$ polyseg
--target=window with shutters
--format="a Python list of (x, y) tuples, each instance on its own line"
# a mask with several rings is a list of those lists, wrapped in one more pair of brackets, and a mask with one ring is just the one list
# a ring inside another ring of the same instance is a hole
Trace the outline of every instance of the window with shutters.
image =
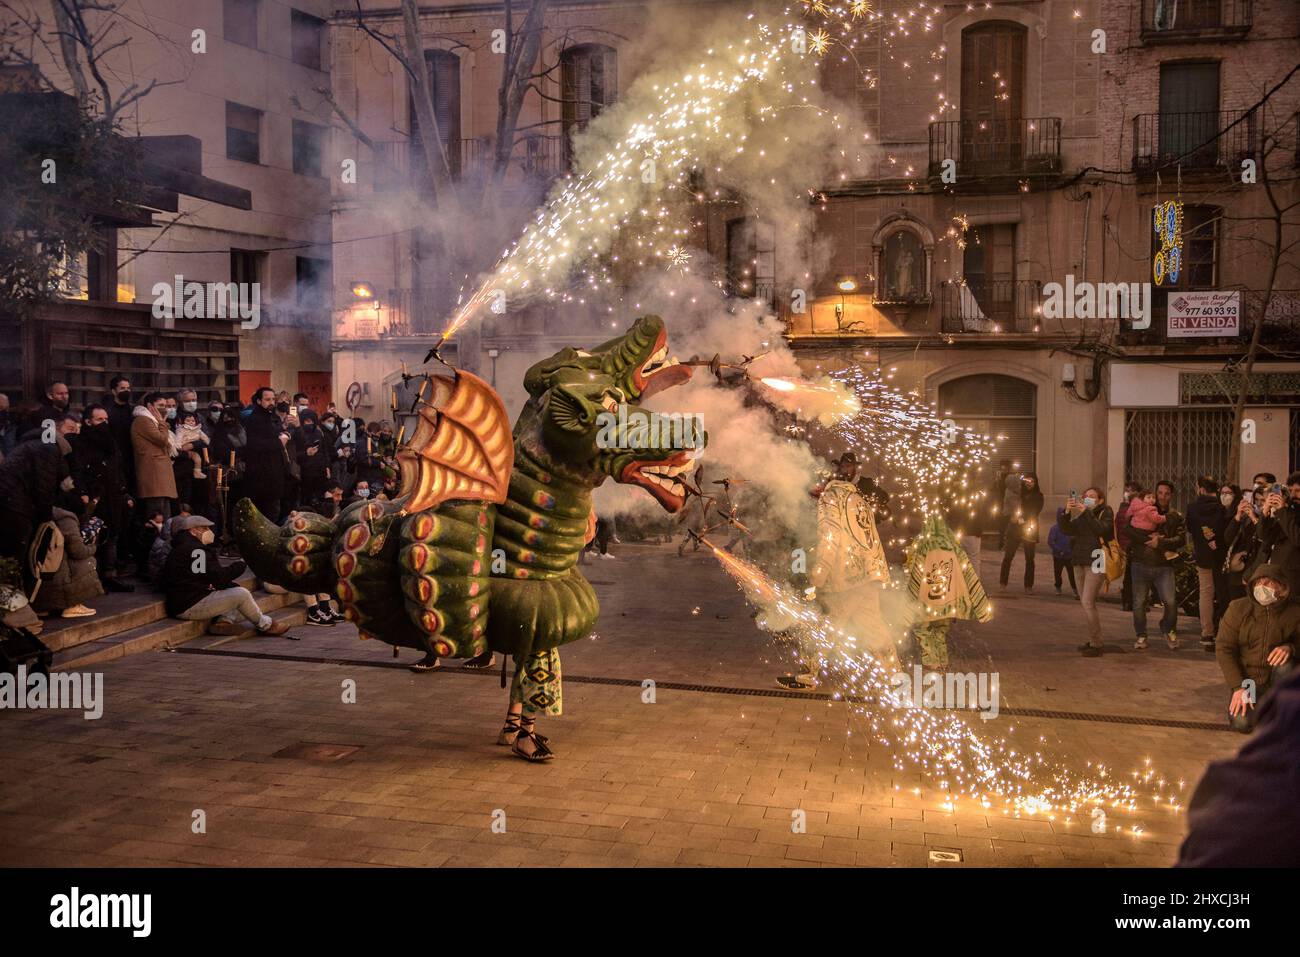
[(325, 127), (295, 119), (293, 123), (293, 169), (296, 174), (317, 177), (322, 176), (322, 156), (324, 141)]
[(1163, 157), (1176, 158), (1185, 166), (1216, 166), (1220, 150), (1217, 134), (1219, 127), (1220, 67), (1218, 62), (1175, 62), (1161, 64), (1159, 103), (1159, 154)]
[(565, 49), (561, 55), (562, 130), (566, 164), (571, 162), (571, 140), (574, 135), (583, 131), (589, 122), (615, 101), (617, 94), (617, 52), (612, 48), (598, 44), (582, 44)]
[(261, 111), (228, 101), (226, 105), (226, 124), (227, 154), (228, 158), (256, 164), (260, 162), (260, 131)]
[(998, 323), (1012, 323), (1017, 317), (1015, 253), (1015, 224), (987, 224), (972, 227), (968, 230), (966, 246), (963, 252), (963, 274), (965, 286), (984, 318)]
[(298, 10), (291, 10), (291, 25), (292, 59), (297, 64), (318, 71), (322, 70), (322, 50), (325, 21)]
[(943, 417), (953, 419), (961, 429), (1002, 438), (997, 447), (999, 459), (1009, 459), (1014, 469), (1028, 471), (1036, 470), (1036, 385), (1011, 376), (996, 374), (979, 374), (958, 378), (942, 384), (938, 390), (938, 406)]
[(964, 166), (1019, 164), (1024, 151), (1023, 102), (1025, 79), (1025, 48), (1026, 28), (1014, 23), (995, 21), (968, 27), (962, 34), (961, 87), (960, 119), (961, 123), (961, 161)]
[[(438, 132), (446, 157), (450, 175), (459, 176), (462, 167), (460, 59), (456, 54), (443, 50), (425, 50), (425, 59), (432, 103)], [(409, 99), (412, 159), (412, 167), (423, 170), (425, 160), (420, 133), (420, 123), (413, 96)]]
[(256, 49), (258, 42), (257, 20), (258, 16), (258, 0), (223, 0), (223, 35), (225, 40)]

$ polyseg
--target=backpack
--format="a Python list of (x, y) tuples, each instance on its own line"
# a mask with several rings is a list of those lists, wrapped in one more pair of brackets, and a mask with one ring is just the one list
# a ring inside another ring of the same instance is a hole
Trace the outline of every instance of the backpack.
[(1099, 542), (1105, 558), (1105, 566), (1104, 573), (1107, 580), (1103, 583), (1102, 592), (1108, 592), (1110, 583), (1124, 577), (1127, 563), (1127, 556), (1119, 543), (1118, 533), (1108, 542), (1099, 537)]
[(33, 535), (28, 557), (30, 567), (36, 583), (29, 601), (34, 601), (42, 582), (51, 578), (63, 564), (65, 543), (63, 534), (54, 521), (47, 521), (38, 526)]

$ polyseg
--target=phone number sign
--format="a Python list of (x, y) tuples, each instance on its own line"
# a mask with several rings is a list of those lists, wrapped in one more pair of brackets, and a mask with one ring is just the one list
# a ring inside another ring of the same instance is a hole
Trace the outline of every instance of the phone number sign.
[(1240, 331), (1240, 292), (1195, 291), (1170, 294), (1168, 301), (1168, 321), (1167, 330), (1169, 338), (1214, 337), (1237, 336)]

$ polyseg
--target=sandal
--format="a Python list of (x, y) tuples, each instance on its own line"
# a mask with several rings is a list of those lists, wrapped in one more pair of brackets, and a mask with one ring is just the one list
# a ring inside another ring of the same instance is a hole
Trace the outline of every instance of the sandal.
[(433, 671), (442, 669), (439, 657), (435, 654), (429, 653), (422, 659), (408, 666), (410, 671), (420, 673)]
[[(520, 724), (518, 716), (512, 715), (507, 717), (506, 722), (499, 735), (497, 744), (501, 746), (512, 745), (522, 730)], [(531, 732), (536, 740), (544, 744), (548, 740), (547, 736)]]
[[(512, 747), (512, 753), (518, 757), (530, 762), (540, 762), (552, 759), (555, 755), (546, 745), (542, 737), (521, 728)], [(527, 753), (520, 749), (519, 741), (530, 738), (534, 741), (534, 749), (532, 753)]]

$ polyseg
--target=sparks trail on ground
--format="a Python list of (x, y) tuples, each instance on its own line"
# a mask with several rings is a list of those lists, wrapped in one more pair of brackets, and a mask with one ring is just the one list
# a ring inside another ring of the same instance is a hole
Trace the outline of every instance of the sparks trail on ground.
[[(700, 537), (750, 600), (786, 626), (782, 632), (796, 638), (816, 656), (804, 664), (824, 685), (835, 688), (831, 698), (844, 703), (867, 724), (874, 739), (889, 749), (896, 771), (919, 771), (935, 782), (946, 798), (944, 809), (954, 811), (962, 800), (987, 810), (997, 807), (1009, 816), (1040, 815), (1049, 820), (1088, 823), (1096, 807), (1134, 813), (1149, 805), (1179, 813), (1184, 782), (1165, 782), (1145, 759), (1144, 766), (1131, 772), (1132, 784), (1123, 781), (1107, 767), (1089, 762), (1086, 771), (1077, 772), (1048, 758), (1041, 750), (1021, 751), (1004, 737), (980, 735), (954, 711), (922, 707), (900, 692), (879, 658), (812, 605), (753, 565)], [(1134, 825), (1129, 832), (1140, 836), (1141, 825)]]
[[(703, 36), (679, 79), (655, 84), (649, 90), (652, 106), (641, 116), (628, 115), (621, 134), (607, 151), (557, 184), (548, 200), (448, 324), (440, 340), (444, 343), (478, 315), (489, 300), (503, 295), (513, 304), (538, 297), (569, 301), (586, 294), (609, 294), (615, 289), (609, 267), (621, 259), (612, 250), (617, 237), (637, 267), (657, 264), (689, 273), (689, 218), (668, 204), (669, 191), (700, 202), (706, 197), (693, 182), (694, 170), (724, 170), (730, 158), (746, 154), (767, 157), (761, 143), (749, 143), (751, 132), (794, 115), (802, 122), (827, 122), (846, 146), (838, 152), (845, 164), (838, 178), (847, 178), (848, 164), (861, 162), (860, 147), (871, 135), (845, 132), (848, 119), (816, 105), (821, 58), (834, 51), (857, 72), (856, 50), (873, 36), (886, 44), (892, 37), (932, 31), (937, 7), (923, 3), (904, 3), (885, 15), (870, 0), (796, 1), (748, 12), (740, 22), (719, 21), (717, 41)], [(799, 171), (790, 164), (770, 162), (755, 175), (805, 201), (812, 184), (798, 181)], [(638, 100), (643, 92), (634, 86), (627, 100)], [(646, 160), (654, 172), (647, 183)], [(941, 44), (930, 57), (942, 56)]]

